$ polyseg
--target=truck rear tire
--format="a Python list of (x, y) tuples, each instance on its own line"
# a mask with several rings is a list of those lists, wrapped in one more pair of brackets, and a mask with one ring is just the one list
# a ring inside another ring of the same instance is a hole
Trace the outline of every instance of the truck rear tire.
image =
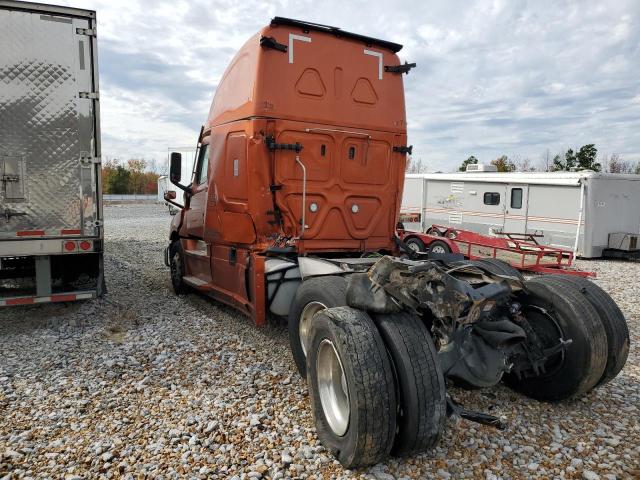
[(606, 333), (608, 348), (607, 364), (604, 372), (597, 385), (598, 386), (605, 384), (617, 376), (626, 363), (630, 347), (630, 339), (628, 327), (625, 317), (613, 299), (598, 285), (585, 278), (567, 275), (547, 275), (533, 279), (542, 283), (557, 284), (569, 284), (577, 288), (596, 310), (603, 325)]
[(373, 321), (366, 312), (348, 307), (338, 307), (320, 311), (315, 317), (311, 327), (307, 362), (309, 390), (317, 433), (324, 447), (334, 455), (344, 467), (350, 469), (371, 465), (382, 461), (390, 452), (396, 430), (396, 401), (395, 386), (392, 368), (384, 343)]
[(312, 319), (317, 312), (327, 308), (346, 306), (346, 300), (347, 280), (341, 276), (325, 276), (312, 278), (302, 283), (296, 293), (289, 312), (288, 321), (288, 329), (291, 351), (298, 370), (301, 376), (306, 379), (307, 374), (306, 365), (306, 346)]
[(178, 296), (189, 292), (189, 287), (183, 280), (185, 274), (184, 265), (184, 256), (182, 247), (180, 241), (176, 240), (171, 244), (170, 251), (170, 264), (171, 280), (174, 291)]
[(397, 430), (391, 453), (396, 456), (406, 456), (422, 452), (435, 446), (439, 440), (444, 429), (446, 418), (446, 386), (431, 336), (420, 318), (406, 312), (375, 315), (374, 320), (389, 352), (397, 381), (398, 402)]
[(546, 371), (537, 376), (519, 378), (514, 374), (509, 374), (504, 377), (507, 384), (513, 389), (538, 400), (555, 401), (567, 399), (585, 394), (595, 386), (602, 376), (607, 362), (607, 340), (605, 330), (594, 307), (584, 299), (580, 291), (571, 285), (552, 284), (535, 280), (525, 282), (525, 291), (521, 297), (523, 311), (528, 322), (539, 338), (544, 349), (557, 345), (560, 338), (573, 341), (565, 350), (557, 353), (547, 360), (545, 367)]
[(480, 267), (484, 268), (491, 273), (501, 275), (512, 276), (524, 282), (524, 277), (521, 272), (514, 267), (508, 263), (498, 259), (494, 258), (485, 258), (487, 259), (470, 260), (471, 263)]

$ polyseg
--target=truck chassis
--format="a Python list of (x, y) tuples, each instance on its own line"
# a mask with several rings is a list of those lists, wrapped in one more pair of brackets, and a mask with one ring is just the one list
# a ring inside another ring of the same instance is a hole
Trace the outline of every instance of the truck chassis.
[(551, 275), (525, 281), (515, 268), (496, 259), (465, 260), (462, 254), (431, 256), (417, 252), (395, 235), (407, 156), (403, 77), (415, 64), (401, 64), (396, 54), (403, 46), (322, 25), (277, 17), (242, 47), (219, 82), (208, 118), (198, 138), (197, 161), (189, 184), (181, 184), (181, 154), (171, 153), (171, 182), (184, 192), (182, 206), (172, 191), (164, 197), (183, 209), (173, 218), (165, 258), (176, 294), (195, 290), (234, 307), (262, 326), (268, 314), (287, 318), (290, 346), (297, 369), (308, 384), (317, 433), (323, 445), (348, 469), (374, 464), (391, 455), (410, 455), (428, 450), (439, 442), (448, 413), (500, 428), (504, 420), (464, 409), (448, 395), (448, 385), (487, 389), (502, 381), (518, 392), (540, 400), (555, 401), (580, 396), (615, 377), (624, 366), (630, 345), (625, 318), (606, 292), (585, 278)]

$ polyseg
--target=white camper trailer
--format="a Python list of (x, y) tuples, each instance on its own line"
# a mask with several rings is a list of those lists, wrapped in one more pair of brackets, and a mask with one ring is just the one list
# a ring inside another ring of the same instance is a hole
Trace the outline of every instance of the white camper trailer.
[(407, 229), (426, 231), (433, 223), (466, 229), (489, 235), (514, 234), (539, 234), (538, 241), (542, 244), (573, 250), (577, 255), (586, 258), (599, 257), (610, 250), (640, 250), (640, 175), (605, 174), (588, 171), (575, 172), (518, 173), (472, 172), (446, 174), (410, 174), (406, 175), (401, 211), (401, 220)]

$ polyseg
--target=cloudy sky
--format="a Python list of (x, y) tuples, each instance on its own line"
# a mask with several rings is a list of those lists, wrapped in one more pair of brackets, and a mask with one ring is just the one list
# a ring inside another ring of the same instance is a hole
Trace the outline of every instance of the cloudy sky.
[(404, 44), (400, 59), (419, 64), (405, 79), (409, 142), (430, 171), (453, 169), (471, 154), (486, 162), (502, 154), (538, 162), (546, 148), (553, 154), (567, 148), (595, 142), (601, 154), (619, 154), (626, 160), (640, 160), (640, 0), (581, 1), (457, 0), (394, 2), (389, 1), (225, 0), (72, 0), (60, 3), (98, 10), (103, 154), (123, 159), (137, 157), (166, 162), (167, 148), (193, 145), (220, 77), (237, 49), (273, 16), (278, 15), (337, 26), (347, 30)]

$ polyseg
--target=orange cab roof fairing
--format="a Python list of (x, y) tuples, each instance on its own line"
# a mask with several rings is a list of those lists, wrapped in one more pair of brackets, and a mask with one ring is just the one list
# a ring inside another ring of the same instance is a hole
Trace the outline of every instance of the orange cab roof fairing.
[[(406, 127), (403, 81), (400, 73), (386, 72), (384, 67), (401, 65), (399, 59), (390, 46), (400, 47), (399, 45), (343, 32), (327, 31), (320, 28), (306, 27), (295, 24), (273, 23), (249, 39), (234, 58), (221, 79), (210, 110), (207, 127), (251, 117), (283, 118), (339, 126), (405, 133)], [(261, 46), (261, 39), (270, 39), (265, 46)], [(364, 39), (373, 40), (367, 45)]]

